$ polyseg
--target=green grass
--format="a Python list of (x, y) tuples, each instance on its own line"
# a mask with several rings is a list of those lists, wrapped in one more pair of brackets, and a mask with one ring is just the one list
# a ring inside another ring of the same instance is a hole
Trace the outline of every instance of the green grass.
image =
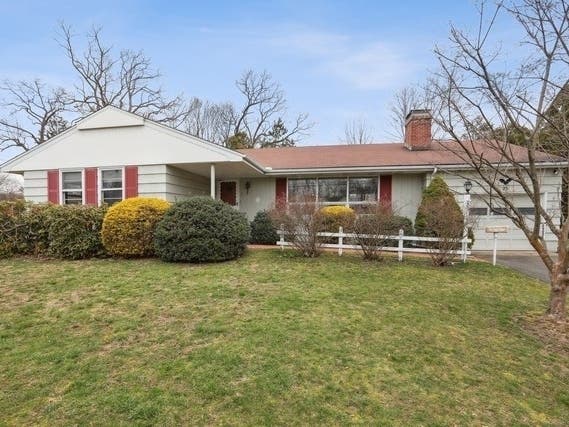
[(154, 260), (132, 261), (102, 260), (71, 262), (20, 259), (0, 261), (0, 425), (45, 424), (139, 424), (304, 425), (308, 424), (483, 425), (566, 425), (569, 421), (569, 356), (553, 352), (523, 331), (516, 317), (543, 311), (548, 287), (509, 270), (475, 262), (437, 270), (423, 260), (365, 262), (354, 256), (325, 255), (315, 260), (281, 255), (279, 251), (257, 251), (235, 262), (198, 266), (162, 263)]

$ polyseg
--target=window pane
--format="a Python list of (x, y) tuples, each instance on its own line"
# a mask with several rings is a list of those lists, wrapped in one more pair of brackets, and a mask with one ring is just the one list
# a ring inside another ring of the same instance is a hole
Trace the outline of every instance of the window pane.
[(64, 192), (63, 193), (63, 203), (66, 204), (82, 204), (82, 192), (80, 191), (66, 191)]
[(483, 216), (487, 215), (487, 208), (485, 207), (475, 207), (469, 209), (469, 214), (472, 216)]
[(82, 189), (82, 172), (62, 172), (62, 189), (65, 190)]
[(521, 207), (517, 209), (520, 213), (521, 214), (525, 216), (535, 216), (535, 208), (533, 207)]
[(316, 184), (318, 182), (314, 179), (288, 179), (288, 202), (299, 202), (304, 200), (307, 198), (316, 198)]
[(122, 170), (105, 170), (101, 172), (102, 180), (102, 188), (105, 189), (118, 188), (118, 189), (122, 188)]
[(102, 203), (105, 203), (111, 205), (118, 202), (122, 200), (122, 189), (118, 189), (120, 190), (106, 190), (102, 191)]
[(324, 203), (345, 203), (347, 198), (347, 178), (326, 178), (324, 179), (319, 179), (318, 184), (319, 185), (318, 194), (319, 202)]
[(377, 202), (378, 181), (378, 177), (368, 177), (366, 178), (349, 178), (349, 202)]
[(491, 208), (491, 211), (493, 215), (505, 215), (507, 211), (508, 210), (504, 207), (495, 207)]

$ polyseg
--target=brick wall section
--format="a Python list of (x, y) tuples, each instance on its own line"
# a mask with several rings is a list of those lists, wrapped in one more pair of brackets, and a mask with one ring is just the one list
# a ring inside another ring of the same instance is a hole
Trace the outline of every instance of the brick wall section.
[(426, 150), (430, 149), (432, 139), (431, 130), (431, 124), (432, 120), (431, 115), (427, 110), (412, 110), (408, 115), (406, 119), (405, 132), (405, 145), (411, 150)]

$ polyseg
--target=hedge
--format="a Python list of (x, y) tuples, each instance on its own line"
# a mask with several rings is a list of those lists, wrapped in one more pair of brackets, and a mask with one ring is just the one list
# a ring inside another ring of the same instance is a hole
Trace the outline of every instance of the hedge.
[(0, 256), (25, 255), (48, 256), (66, 259), (78, 259), (104, 255), (100, 234), (105, 208), (88, 206), (64, 206), (49, 204), (34, 204), (21, 201), (0, 202)]
[(229, 260), (239, 257), (244, 252), (249, 236), (249, 225), (244, 215), (225, 203), (206, 197), (195, 197), (188, 200), (174, 203), (157, 226), (155, 233), (155, 252), (162, 260), (170, 262), (209, 262)]
[(153, 241), (156, 224), (160, 221), (171, 204), (159, 198), (134, 197), (124, 200), (110, 207), (104, 217), (102, 229), (102, 241), (105, 248), (110, 255), (122, 257), (146, 257), (154, 255), (154, 246)]
[(58, 206), (50, 212), (50, 216), (48, 226), (48, 236), (49, 242), (48, 251), (49, 255), (59, 258), (68, 259), (79, 259), (102, 256), (106, 254), (101, 239), (101, 232), (103, 221), (107, 208), (103, 207), (83, 206), (76, 205), (72, 206)]

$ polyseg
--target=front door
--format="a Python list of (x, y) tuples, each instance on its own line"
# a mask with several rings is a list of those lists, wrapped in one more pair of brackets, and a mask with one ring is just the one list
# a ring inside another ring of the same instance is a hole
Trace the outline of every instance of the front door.
[(224, 202), (232, 206), (237, 206), (237, 181), (222, 181), (220, 184), (220, 199)]

